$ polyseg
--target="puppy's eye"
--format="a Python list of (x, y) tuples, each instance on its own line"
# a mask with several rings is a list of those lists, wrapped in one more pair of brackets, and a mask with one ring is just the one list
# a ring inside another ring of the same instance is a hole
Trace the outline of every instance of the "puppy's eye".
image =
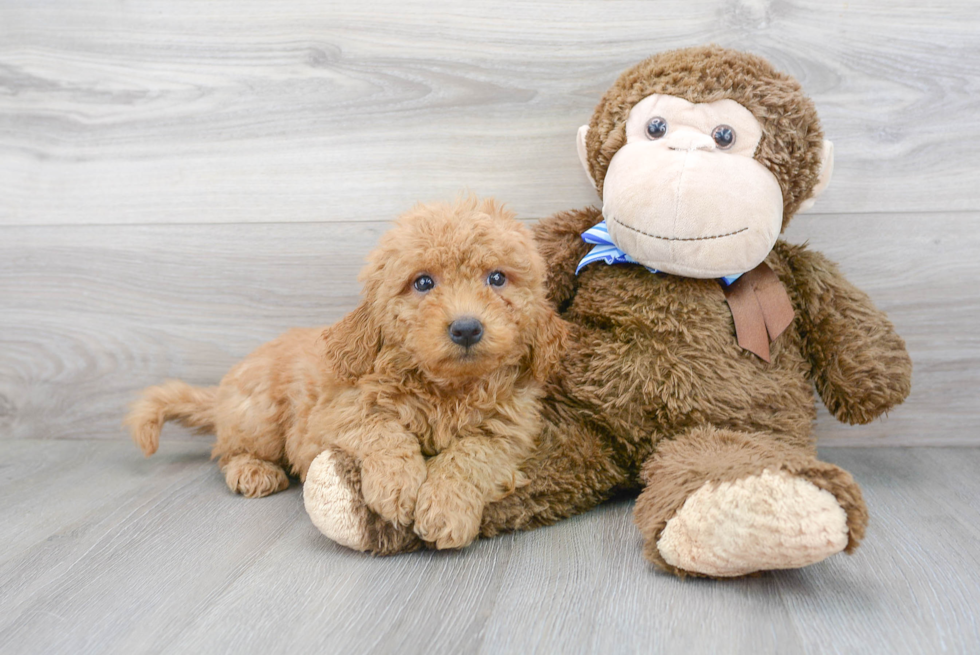
[(414, 280), (413, 286), (418, 292), (424, 293), (432, 289), (435, 285), (434, 279), (427, 275), (420, 275)]
[(667, 133), (668, 125), (666, 120), (661, 117), (655, 117), (649, 121), (646, 127), (646, 131), (649, 138), (653, 140), (659, 139)]
[(494, 271), (488, 275), (487, 279), (487, 283), (491, 286), (496, 287), (502, 287), (506, 282), (506, 276), (503, 272), (499, 271)]
[(720, 125), (715, 127), (712, 133), (712, 137), (719, 149), (728, 149), (734, 144), (736, 135), (733, 129), (727, 125)]

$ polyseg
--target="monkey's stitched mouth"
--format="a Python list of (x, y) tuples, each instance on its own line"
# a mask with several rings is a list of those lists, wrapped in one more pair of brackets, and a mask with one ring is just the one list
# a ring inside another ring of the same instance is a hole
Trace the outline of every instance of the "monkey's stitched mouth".
[(614, 217), (608, 217), (608, 219), (627, 229), (648, 237), (660, 240), (669, 241), (678, 241), (682, 242), (708, 240), (722, 238), (739, 234), (749, 229), (747, 226), (728, 233), (716, 235), (693, 237), (669, 237), (651, 234), (638, 229), (624, 223)]

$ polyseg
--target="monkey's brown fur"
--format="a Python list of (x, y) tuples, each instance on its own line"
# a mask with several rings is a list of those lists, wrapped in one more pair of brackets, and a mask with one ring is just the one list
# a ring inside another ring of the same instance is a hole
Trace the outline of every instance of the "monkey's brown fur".
[[(845, 471), (816, 459), (813, 441), (814, 386), (838, 420), (865, 424), (902, 401), (910, 391), (911, 363), (902, 341), (887, 318), (824, 257), (805, 248), (779, 241), (766, 260), (785, 285), (795, 310), (794, 325), (773, 343), (771, 365), (741, 349), (734, 340), (732, 319), (717, 281), (651, 274), (638, 266), (592, 265), (576, 277), (575, 266), (590, 248), (580, 240), (581, 233), (602, 219), (597, 209), (554, 216), (538, 225), (536, 236), (551, 270), (551, 296), (576, 327), (575, 346), (561, 372), (562, 389), (590, 420), (604, 427), (618, 453), (626, 453), (631, 476), (641, 464), (640, 483), (645, 487), (637, 502), (636, 521), (646, 540), (645, 555), (660, 567), (684, 574), (664, 563), (656, 545), (664, 526), (690, 495), (705, 483), (731, 481), (771, 469), (794, 474), (833, 494), (847, 515), (849, 552), (862, 540), (868, 515), (858, 487)], [(600, 103), (592, 119), (587, 140), (590, 168), (600, 193), (608, 162), (625, 140), (624, 127), (630, 108), (652, 93), (674, 95), (696, 103), (731, 98), (752, 111), (764, 130), (755, 157), (777, 177), (784, 197), (784, 228), (802, 202), (810, 196), (819, 174), (822, 133), (813, 105), (796, 82), (756, 56), (712, 47), (669, 52), (650, 58), (622, 74)]]
[[(636, 504), (636, 521), (646, 541), (645, 554), (659, 567), (681, 575), (696, 574), (669, 566), (656, 546), (665, 525), (693, 492), (706, 484), (736, 481), (769, 469), (801, 478), (832, 494), (846, 514), (848, 552), (863, 538), (868, 515), (859, 488), (847, 472), (817, 459), (811, 430), (815, 417), (814, 387), (839, 421), (865, 424), (903, 401), (910, 390), (911, 360), (889, 320), (821, 254), (779, 241), (765, 261), (784, 283), (796, 314), (792, 325), (772, 344), (771, 365), (737, 346), (731, 314), (718, 281), (650, 273), (641, 266), (593, 264), (575, 276), (576, 265), (590, 248), (580, 234), (603, 219), (597, 208), (555, 214), (539, 223), (534, 233), (549, 268), (549, 295), (572, 326), (570, 350), (548, 388), (544, 404), (544, 427), (537, 452), (523, 470), (530, 483), (485, 510), (482, 534), (535, 527), (587, 509), (619, 488), (643, 489)], [(755, 158), (776, 175), (784, 195), (784, 226), (813, 191), (820, 168), (821, 129), (811, 101), (803, 95), (797, 83), (758, 57), (709, 46), (658, 54), (623, 73), (597, 107), (587, 139), (590, 168), (600, 193), (609, 161), (624, 141), (623, 127), (631, 106), (651, 93), (671, 94), (697, 103), (730, 97), (751, 110), (765, 130)], [(379, 554), (398, 549), (378, 546)]]
[(592, 118), (586, 142), (591, 174), (601, 199), (606, 171), (612, 158), (626, 141), (625, 127), (628, 114), (637, 102), (652, 94), (676, 95), (693, 103), (705, 103), (728, 98), (737, 102), (750, 111), (761, 124), (764, 132), (754, 157), (773, 173), (779, 183), (784, 199), (783, 229), (811, 192), (820, 171), (823, 134), (814, 104), (804, 93), (795, 79), (775, 69), (762, 57), (713, 46), (664, 52), (648, 59), (624, 72), (602, 98)]
[[(287, 472), (304, 480), (312, 459), (327, 447), (336, 447), (355, 458), (365, 503), (394, 525), (415, 524), (416, 532), (442, 547), (460, 547), (475, 537), (485, 503), (507, 496), (521, 481), (519, 466), (528, 457), (540, 432), (542, 383), (555, 367), (565, 345), (566, 329), (546, 299), (544, 266), (528, 230), (493, 200), (464, 199), (453, 205), (422, 205), (405, 215), (382, 239), (363, 274), (364, 302), (340, 322), (325, 329), (296, 329), (261, 347), (227, 374), (218, 387), (200, 389), (175, 380), (146, 390), (127, 418), (134, 439), (147, 456), (156, 451), (163, 422), (173, 419), (217, 435), (213, 452), (231, 490), (255, 498), (287, 488)], [(466, 349), (449, 340), (448, 325), (457, 317), (476, 317), (483, 325), (483, 339)], [(414, 279), (423, 272), (437, 281), (433, 289), (422, 294), (412, 287)], [(486, 277), (493, 271), (505, 272), (506, 284), (491, 288)]]

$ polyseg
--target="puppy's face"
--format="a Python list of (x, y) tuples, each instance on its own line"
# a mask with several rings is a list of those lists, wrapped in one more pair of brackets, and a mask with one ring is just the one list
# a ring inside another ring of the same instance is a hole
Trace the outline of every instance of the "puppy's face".
[(552, 321), (553, 313), (545, 300), (543, 264), (528, 230), (495, 202), (469, 200), (450, 205), (437, 204), (420, 206), (402, 217), (384, 237), (362, 276), (373, 319), (380, 330), (383, 356), (400, 357), (436, 380), (480, 377), (503, 365), (516, 363), (532, 352), (536, 340), (541, 338), (542, 323)]

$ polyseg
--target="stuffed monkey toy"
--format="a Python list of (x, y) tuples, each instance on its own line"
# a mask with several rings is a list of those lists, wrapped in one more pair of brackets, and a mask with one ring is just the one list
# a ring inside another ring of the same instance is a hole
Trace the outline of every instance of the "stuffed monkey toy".
[[(734, 577), (772, 569), (798, 568), (859, 546), (868, 518), (860, 488), (845, 470), (817, 459), (813, 433), (816, 391), (838, 421), (866, 424), (904, 400), (911, 389), (911, 360), (889, 320), (821, 254), (778, 239), (795, 214), (808, 207), (827, 185), (833, 166), (833, 146), (825, 141), (814, 106), (795, 81), (758, 56), (712, 46), (660, 53), (624, 72), (602, 98), (589, 125), (578, 130), (578, 153), (603, 205), (554, 215), (536, 225), (536, 239), (549, 267), (549, 292), (573, 334), (571, 350), (549, 386), (539, 447), (524, 469), (529, 483), (485, 510), (481, 535), (537, 527), (590, 508), (622, 489), (638, 489), (634, 520), (644, 538), (644, 555), (661, 569), (683, 576)], [(411, 530), (382, 522), (360, 497), (357, 462), (340, 451), (326, 451), (313, 463), (306, 482), (305, 499), (312, 520), (327, 536), (356, 549), (385, 555), (424, 546)]]

